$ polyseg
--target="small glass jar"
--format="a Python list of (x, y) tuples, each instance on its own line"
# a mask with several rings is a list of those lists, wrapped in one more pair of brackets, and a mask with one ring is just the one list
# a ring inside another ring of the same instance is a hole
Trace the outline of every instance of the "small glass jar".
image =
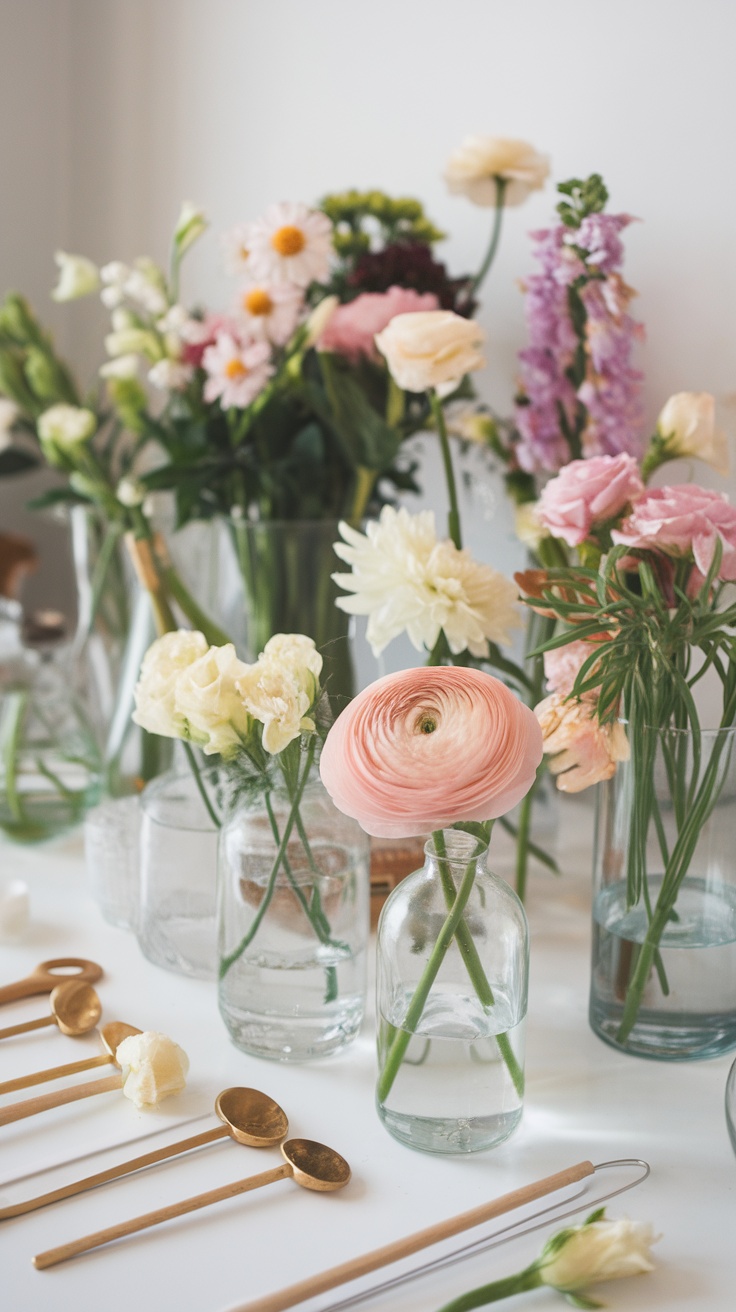
[(89, 812), (84, 821), (84, 842), (88, 887), (103, 917), (107, 922), (120, 928), (135, 929), (139, 910), (140, 829), (141, 819), (140, 801), (138, 795), (119, 798), (107, 798)]
[[(136, 933), (144, 955), (155, 964), (184, 975), (212, 980), (216, 972), (216, 883), (218, 828), (204, 802), (192, 770), (185, 772), (170, 771), (149, 783), (141, 795), (140, 864), (140, 906)], [(223, 814), (227, 785), (222, 771), (206, 770), (199, 777), (216, 813)]]
[(369, 930), (369, 840), (357, 823), (337, 811), (318, 777), (306, 786), (299, 808), (299, 817), (279, 857), (291, 813), (290, 798), (278, 788), (241, 803), (221, 832), (218, 868), (219, 1001), (221, 1013), (235, 1046), (253, 1055), (292, 1063), (337, 1052), (356, 1037), (364, 1015), (366, 984), (366, 953)]
[(426, 843), (424, 866), (403, 880), (388, 898), (379, 920), (377, 966), (378, 1085), (377, 1106), (380, 1118), (393, 1137), (413, 1148), (435, 1153), (463, 1153), (489, 1149), (509, 1137), (521, 1119), (524, 1087), (524, 1033), (527, 1004), (529, 945), (527, 923), (522, 904), (510, 887), (486, 869), (486, 849), (472, 835), (449, 829)]

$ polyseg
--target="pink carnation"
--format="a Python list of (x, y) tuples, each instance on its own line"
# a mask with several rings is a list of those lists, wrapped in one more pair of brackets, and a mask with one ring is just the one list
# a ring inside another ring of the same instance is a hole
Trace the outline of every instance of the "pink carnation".
[(726, 580), (736, 580), (736, 510), (723, 494), (691, 483), (648, 490), (612, 537), (615, 542), (634, 547), (659, 550), (678, 557), (692, 557), (701, 574), (706, 575), (712, 562), (717, 540), (722, 541), (723, 553), (719, 577)]
[(616, 456), (602, 456), (573, 461), (562, 469), (560, 473), (546, 484), (537, 506), (537, 519), (553, 536), (563, 539), (570, 547), (579, 545), (589, 536), (593, 526), (610, 520), (623, 511), (627, 504), (640, 497), (644, 489), (637, 461), (630, 455), (623, 453)]
[(335, 352), (344, 355), (354, 363), (362, 356), (374, 361), (379, 361), (380, 357), (374, 342), (375, 335), (383, 330), (396, 315), (409, 312), (439, 309), (439, 301), (434, 293), (421, 294), (412, 289), (393, 286), (383, 293), (363, 293), (351, 302), (338, 306), (333, 313), (319, 343), (320, 350)]
[(542, 755), (542, 733), (534, 714), (498, 679), (471, 668), (445, 666), (410, 669), (379, 679), (358, 695), (339, 716), (328, 734), (321, 756), (321, 777), (337, 808), (357, 820), (368, 834), (385, 838), (419, 836), (461, 821), (483, 821), (498, 817), (513, 808), (531, 787)]

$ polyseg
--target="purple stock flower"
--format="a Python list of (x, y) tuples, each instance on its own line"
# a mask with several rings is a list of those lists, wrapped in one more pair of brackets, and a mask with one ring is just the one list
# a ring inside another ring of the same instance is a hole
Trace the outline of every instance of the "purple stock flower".
[[(631, 366), (632, 346), (643, 336), (643, 329), (627, 311), (633, 293), (619, 273), (624, 253), (620, 233), (632, 221), (629, 216), (594, 213), (585, 217), (577, 230), (563, 224), (533, 233), (538, 271), (525, 280), (525, 314), (530, 344), (518, 354), (521, 363), (519, 395), (515, 416), (518, 437), (512, 455), (525, 472), (555, 472), (575, 456), (567, 434), (573, 434), (584, 456), (639, 452), (641, 441), (641, 373)], [(580, 312), (573, 318), (571, 300)]]

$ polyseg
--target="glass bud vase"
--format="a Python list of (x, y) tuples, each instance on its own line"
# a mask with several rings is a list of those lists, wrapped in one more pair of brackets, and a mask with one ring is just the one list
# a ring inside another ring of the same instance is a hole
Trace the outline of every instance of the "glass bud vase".
[[(366, 986), (366, 953), (369, 929), (369, 840), (357, 823), (338, 812), (317, 777), (306, 786), (299, 808), (299, 819), (287, 839), (291, 801), (279, 788), (241, 803), (221, 831), (218, 866), (219, 1006), (234, 1045), (251, 1054), (288, 1063), (333, 1054), (356, 1037), (364, 1014)], [(278, 854), (284, 841), (283, 860)]]
[(393, 1137), (414, 1148), (433, 1153), (466, 1153), (490, 1148), (508, 1138), (521, 1118), (524, 1086), (524, 1032), (527, 1003), (529, 945), (526, 916), (516, 893), (486, 869), (486, 853), (479, 841), (462, 831), (442, 830), (442, 849), (435, 836), (425, 845), (425, 865), (402, 881), (387, 899), (378, 928), (377, 987), (378, 1064), (377, 1105), (380, 1118)]
[(691, 730), (642, 727), (629, 735), (631, 756), (599, 790), (594, 861), (593, 944), (589, 1022), (600, 1037), (617, 1049), (644, 1057), (681, 1060), (711, 1057), (736, 1047), (736, 729), (702, 731), (696, 743)]
[[(214, 979), (216, 972), (216, 880), (218, 828), (204, 802), (192, 770), (171, 770), (150, 782), (140, 797), (140, 901), (136, 931), (143, 954), (154, 964), (177, 973), (199, 978)], [(201, 771), (200, 780), (216, 812), (224, 811), (226, 785), (220, 770)]]

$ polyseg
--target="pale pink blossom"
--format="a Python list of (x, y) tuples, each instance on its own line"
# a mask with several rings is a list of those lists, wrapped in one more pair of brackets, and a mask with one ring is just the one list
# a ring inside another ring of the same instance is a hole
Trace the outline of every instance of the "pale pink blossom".
[(544, 653), (544, 672), (549, 693), (570, 694), (582, 664), (595, 652), (595, 644), (584, 640), (574, 640), (562, 647), (550, 650)]
[(204, 353), (207, 348), (215, 343), (219, 335), (226, 332), (233, 336), (238, 336), (237, 327), (232, 317), (218, 313), (208, 313), (201, 319), (191, 317), (179, 327), (179, 334), (182, 340), (182, 361), (197, 368), (201, 367)]
[(692, 558), (702, 575), (707, 574), (713, 559), (717, 541), (721, 541), (723, 553), (718, 577), (725, 580), (736, 580), (736, 510), (724, 494), (692, 484), (682, 484), (649, 490), (640, 498), (619, 529), (612, 533), (613, 542), (639, 548), (656, 549), (675, 557)]
[(241, 289), (236, 316), (248, 335), (269, 341), (276, 345), (284, 345), (291, 337), (300, 319), (304, 306), (303, 290), (288, 283), (276, 284), (261, 282), (250, 282)]
[(641, 495), (644, 489), (637, 461), (630, 455), (624, 453), (614, 456), (601, 456), (571, 462), (546, 484), (537, 503), (537, 519), (554, 536), (562, 539), (570, 546), (580, 545), (589, 535), (594, 526), (612, 520)]
[(203, 355), (202, 364), (208, 376), (204, 386), (204, 399), (208, 402), (219, 400), (223, 409), (247, 407), (260, 392), (274, 371), (270, 359), (271, 350), (268, 343), (253, 341), (241, 342), (228, 332), (219, 334), (214, 344), (206, 348)]
[(313, 282), (324, 282), (328, 275), (333, 251), (331, 222), (321, 211), (311, 210), (304, 204), (287, 202), (270, 206), (262, 219), (246, 226), (243, 233), (244, 246), (247, 251), (247, 272), (253, 279), (288, 283), (303, 289)]
[(602, 725), (597, 718), (595, 700), (571, 699), (559, 692), (549, 696), (536, 706), (535, 711), (544, 739), (544, 753), (550, 755), (549, 768), (551, 773), (557, 777), (557, 789), (563, 792), (576, 793), (594, 784), (612, 778), (619, 761), (628, 760), (629, 746), (623, 725), (618, 722)]
[(321, 777), (337, 808), (358, 821), (366, 832), (377, 837), (414, 837), (464, 821), (486, 821), (510, 811), (531, 788), (542, 754), (542, 734), (534, 714), (498, 679), (469, 667), (439, 666), (405, 670), (380, 679), (361, 692), (338, 717), (327, 735), (320, 763)]
[(357, 362), (361, 356), (375, 362), (380, 362), (381, 358), (374, 341), (375, 334), (381, 332), (397, 314), (427, 310), (439, 309), (439, 301), (434, 293), (421, 294), (413, 289), (394, 286), (381, 293), (363, 293), (349, 303), (340, 305), (335, 310), (318, 344), (319, 349), (344, 355), (353, 362)]

